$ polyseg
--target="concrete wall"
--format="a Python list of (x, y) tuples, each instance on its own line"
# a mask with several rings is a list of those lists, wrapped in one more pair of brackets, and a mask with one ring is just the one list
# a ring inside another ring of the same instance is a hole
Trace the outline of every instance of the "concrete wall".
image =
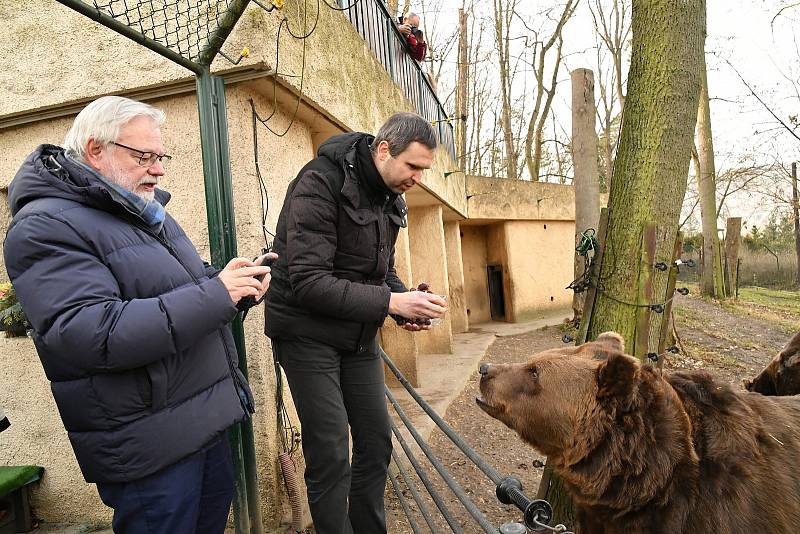
[(468, 319), (465, 293), (464, 270), (462, 259), (462, 255), (460, 231), (460, 226), (458, 222), (445, 222), (444, 227), (448, 281), (450, 298), (448, 310), (453, 333), (459, 333), (468, 331)]
[[(23, 9), (13, 0), (0, 0), (0, 29), (5, 37), (0, 44), (0, 63), (12, 67), (0, 70), (0, 86), (7, 97), (0, 100), (0, 119), (39, 109), (45, 109), (103, 94), (117, 93), (191, 77), (188, 71), (64, 6), (49, 0), (31, 0)], [(224, 51), (231, 56), (247, 45), (251, 54), (236, 68), (257, 67), (274, 70), (278, 51), (281, 83), (296, 93), (302, 92), (304, 101), (336, 120), (343, 129), (373, 132), (394, 112), (414, 109), (342, 12), (319, 5), (320, 17), (312, 35), (304, 40), (293, 39), (284, 28), (278, 49), (276, 45), (279, 24), (285, 16), (295, 34), (303, 30), (304, 5), (308, 8), (309, 28), (315, 20), (318, 6), (313, 3), (287, 2), (286, 8), (269, 13), (251, 3), (225, 44)], [(424, 185), (464, 216), (467, 210), (464, 174), (457, 173), (444, 178), (444, 172), (457, 168), (445, 150), (439, 150), (433, 168), (425, 176)], [(226, 59), (218, 58), (211, 67), (214, 72), (232, 68)], [(262, 102), (258, 109), (266, 116), (272, 111), (271, 103)], [(272, 123), (276, 128), (286, 124), (276, 119)]]
[(0, 368), (5, 370), (0, 389), (0, 402), (12, 424), (0, 437), (1, 448), (0, 465), (37, 465), (46, 467), (42, 483), (33, 486), (32, 497), (37, 517), (46, 521), (63, 521), (69, 518), (74, 518), (85, 524), (110, 524), (111, 512), (99, 499), (95, 487), (84, 482), (59, 416), (49, 385), (30, 338), (6, 338), (0, 335)]
[(463, 264), (465, 297), (468, 319), (470, 325), (491, 320), (488, 296), (487, 270), (487, 226), (461, 226), (461, 243)]
[(571, 253), (573, 240), (574, 223), (567, 221), (511, 221), (502, 224), (506, 242), (507, 300), (511, 301), (507, 309), (507, 319), (513, 323), (532, 319), (554, 310), (570, 308), (572, 300), (572, 291), (564, 288), (572, 281), (573, 257)]
[[(447, 265), (445, 239), (441, 205), (410, 208), (408, 215), (412, 273), (413, 279), (409, 284), (416, 286), (423, 282), (429, 283), (432, 292), (446, 295), (450, 295)], [(452, 331), (450, 314), (445, 314), (441, 322), (430, 330), (416, 333), (418, 347), (421, 353), (452, 353)]]
[[(3, 434), (4, 442), (13, 443), (14, 451), (25, 451), (24, 455), (0, 455), (0, 463), (11, 464), (30, 462), (46, 467), (45, 483), (37, 490), (35, 501), (37, 515), (47, 521), (75, 521), (86, 523), (110, 520), (109, 511), (98, 498), (94, 487), (83, 482), (31, 341), (25, 338), (4, 341), (15, 346), (15, 350), (2, 350), (3, 368), (9, 370), (9, 376), (23, 376), (6, 397), (0, 399), (13, 419), (41, 425), (37, 427), (18, 426), (14, 434)], [(165, 145), (174, 158), (160, 185), (174, 195), (167, 209), (184, 228), (204, 258), (210, 258), (195, 96), (182, 96), (153, 102), (166, 112), (168, 119), (162, 130)], [(245, 328), (250, 381), (259, 408), (253, 420), (264, 516), (273, 525), (279, 521), (282, 507), (276, 489), (280, 483), (276, 463), (278, 449), (274, 399), (275, 378), (269, 341), (263, 334), (263, 310), (258, 308), (249, 313)], [(261, 209), (254, 164), (252, 127), (249, 118), (249, 98), (254, 98), (257, 104), (266, 104), (266, 98), (241, 85), (228, 88), (229, 128), (238, 250), (243, 256), (256, 256), (264, 243), (260, 229)], [(261, 140), (259, 158), (270, 201), (267, 227), (274, 229), (288, 182), (313, 154), (311, 130), (302, 122), (295, 121), (288, 135), (283, 137), (270, 136), (269, 141)], [(3, 177), (12, 176), (28, 151), (39, 142), (60, 143), (72, 119), (62, 119), (46, 123), (36, 123), (12, 130), (0, 130), (0, 149), (12, 154), (0, 167)], [(279, 109), (274, 120), (289, 123), (290, 115)], [(287, 402), (292, 405), (287, 389)]]
[(489, 221), (512, 220), (574, 220), (574, 191), (571, 185), (501, 179), (488, 177), (468, 176), (466, 182), (466, 192), (468, 200), (468, 212), (470, 221), (484, 220)]
[[(413, 333), (397, 326), (393, 319), (387, 318), (380, 332), (382, 346), (385, 351), (392, 359), (400, 371), (416, 388), (419, 384), (417, 355), (418, 357), (417, 333)], [(411, 255), (409, 237), (409, 230), (400, 230), (395, 248), (395, 268), (398, 275), (407, 285), (412, 285), (412, 279)], [(399, 380), (386, 368), (387, 383), (394, 385), (399, 385)]]

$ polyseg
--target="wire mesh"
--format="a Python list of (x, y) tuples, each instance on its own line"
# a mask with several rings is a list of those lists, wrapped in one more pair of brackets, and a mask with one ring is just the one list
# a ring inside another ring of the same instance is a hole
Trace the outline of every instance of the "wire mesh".
[(237, 0), (104, 0), (106, 1), (83, 2), (135, 31), (146, 38), (159, 44), (195, 63), (204, 64), (204, 52), (210, 49), (217, 48), (218, 34), (226, 25), (226, 15), (241, 8), (241, 2)]

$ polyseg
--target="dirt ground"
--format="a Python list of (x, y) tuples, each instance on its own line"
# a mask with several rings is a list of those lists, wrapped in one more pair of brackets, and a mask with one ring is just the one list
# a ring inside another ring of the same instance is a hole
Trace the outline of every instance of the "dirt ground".
[[(800, 327), (800, 297), (797, 293), (759, 291), (751, 295), (743, 294), (736, 304), (720, 304), (694, 296), (679, 297), (674, 307), (675, 328), (682, 351), (678, 354), (669, 354), (664, 369), (684, 369), (705, 368), (740, 389), (743, 378), (753, 377), (777, 354), (783, 345)], [(520, 477), (527, 497), (535, 498), (542, 471), (540, 462), (545, 460), (501, 423), (487, 416), (476, 407), (474, 399), (477, 394), (478, 376), (476, 372), (458, 398), (451, 404), (444, 417), (447, 423), (500, 473)], [(486, 475), (462, 454), (441, 431), (435, 430), (429, 442), (436, 455), (488, 520), (495, 528), (508, 521), (521, 521), (521, 514), (515, 507), (500, 505), (495, 496), (495, 488)], [(522, 361), (535, 352), (562, 345), (562, 330), (556, 326), (521, 335), (498, 338), (490, 348), (484, 361), (498, 363)], [(432, 470), (427, 468), (429, 475), (455, 520), (466, 534), (484, 532)], [(398, 499), (389, 488), (387, 492), (387, 506), (388, 532), (395, 534), (414, 532)], [(419, 514), (411, 492), (400, 482), (398, 483), (421, 533), (431, 531)], [(434, 532), (452, 531), (428, 497), (427, 506), (435, 520)], [(424, 497), (426, 493), (413, 471), (409, 476), (418, 486), (420, 492)]]

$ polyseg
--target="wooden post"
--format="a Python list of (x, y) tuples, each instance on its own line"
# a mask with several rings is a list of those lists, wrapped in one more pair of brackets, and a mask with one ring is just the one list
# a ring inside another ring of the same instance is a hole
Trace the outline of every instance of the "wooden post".
[(459, 8), (458, 72), (456, 91), (456, 103), (455, 107), (456, 121), (456, 144), (458, 161), (460, 169), (465, 172), (467, 171), (467, 147), (467, 123), (466, 119), (468, 106), (469, 66), (467, 31), (468, 23), (467, 14), (463, 8)]
[(592, 285), (587, 291), (583, 312), (577, 336), (575, 341), (578, 346), (587, 341), (587, 334), (594, 308), (597, 292), (597, 283), (602, 267), (603, 256), (607, 234), (609, 215), (609, 208), (602, 208), (600, 215), (600, 220), (597, 235), (599, 245), (596, 253), (593, 270), (591, 274), (591, 279)]
[(656, 226), (652, 223), (646, 225), (643, 234), (639, 269), (638, 292), (637, 305), (638, 303), (635, 343), (630, 353), (643, 362), (647, 362), (646, 356), (649, 351), (651, 309), (647, 306), (653, 302), (653, 275), (655, 260), (656, 236)]
[[(600, 212), (597, 139), (593, 72), (589, 69), (579, 68), (571, 72), (572, 95), (571, 100), (572, 112), (571, 153), (574, 171), (573, 185), (575, 201), (575, 243), (577, 247), (583, 232), (591, 227), (597, 229)], [(575, 320), (580, 320), (583, 314), (583, 301), (586, 293), (574, 293), (572, 306)], [(574, 259), (574, 273), (577, 278), (584, 270), (584, 259), (576, 251)]]
[[(675, 262), (681, 255), (683, 243), (683, 236), (680, 231), (676, 238), (675, 246), (669, 270), (668, 279), (664, 301), (666, 302), (660, 328), (658, 349), (657, 351), (659, 355), (664, 355), (666, 348), (667, 340), (669, 337), (673, 303), (678, 272), (678, 267)], [(663, 368), (664, 357), (660, 357), (658, 363), (658, 367)]]
[(741, 238), (741, 217), (731, 217), (727, 219), (727, 224), (725, 238), (725, 247), (726, 269), (725, 278), (726, 294), (730, 296), (735, 294), (738, 296), (736, 289), (738, 278), (738, 270), (739, 264), (738, 255)]
[(800, 289), (800, 198), (798, 194), (797, 164), (793, 162), (791, 167), (792, 175), (792, 190), (794, 227), (796, 254), (797, 263), (796, 264), (796, 280), (795, 280), (797, 288)]

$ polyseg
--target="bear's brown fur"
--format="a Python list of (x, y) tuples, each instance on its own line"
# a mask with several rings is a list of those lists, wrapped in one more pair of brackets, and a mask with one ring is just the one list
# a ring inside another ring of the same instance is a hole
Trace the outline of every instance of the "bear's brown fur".
[(526, 441), (547, 456), (575, 502), (580, 534), (693, 534), (704, 531), (725, 534), (795, 534), (800, 532), (800, 469), (795, 468), (800, 454), (800, 397), (767, 397), (754, 393), (735, 391), (703, 371), (664, 373), (625, 354), (621, 336), (605, 332), (597, 340), (580, 346), (555, 349), (534, 355), (527, 363), (482, 366), (478, 406), (516, 431)]
[(793, 395), (800, 394), (800, 333), (797, 333), (786, 345), (782, 350), (765, 368), (761, 373), (751, 380), (745, 380), (744, 385), (747, 390), (760, 393), (764, 395), (777, 396)]

